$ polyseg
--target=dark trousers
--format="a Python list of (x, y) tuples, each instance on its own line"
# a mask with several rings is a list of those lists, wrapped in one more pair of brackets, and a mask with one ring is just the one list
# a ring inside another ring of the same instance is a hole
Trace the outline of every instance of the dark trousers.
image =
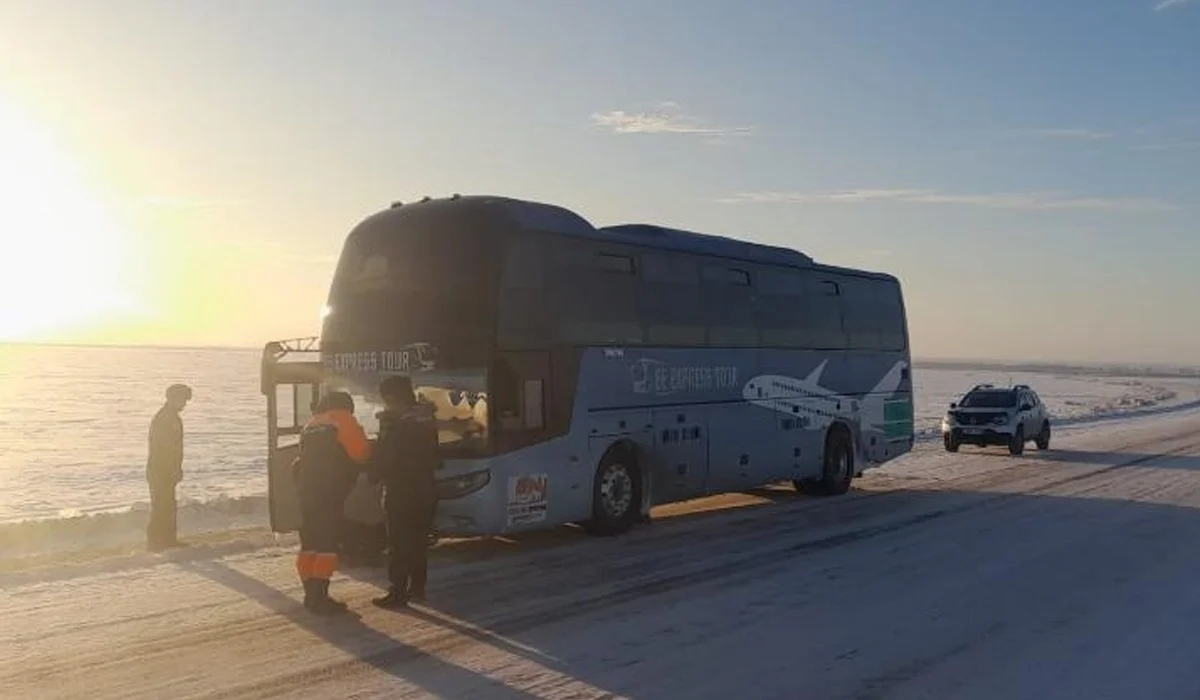
[(296, 564), (298, 573), (302, 581), (328, 581), (336, 570), (338, 565), (338, 556), (342, 535), (341, 503), (337, 499), (324, 494), (308, 495), (302, 496), (301, 511), (301, 526), (299, 530), (300, 548)]
[(369, 525), (344, 519), (342, 529), (339, 552), (347, 563), (354, 565), (372, 565), (379, 560), (387, 543), (386, 526), (383, 522), (378, 525)]
[(386, 501), (389, 566), (389, 581), (393, 590), (407, 595), (424, 595), (427, 581), (428, 553), (428, 535), (432, 515), (426, 507)]
[(159, 549), (175, 545), (177, 541), (177, 514), (176, 487), (174, 483), (150, 481), (150, 513), (147, 528), (147, 546), (152, 549)]

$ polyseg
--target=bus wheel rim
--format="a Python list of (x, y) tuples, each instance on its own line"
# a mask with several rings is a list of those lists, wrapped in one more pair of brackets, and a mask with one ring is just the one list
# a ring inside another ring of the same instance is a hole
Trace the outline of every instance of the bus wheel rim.
[(849, 469), (849, 456), (846, 450), (840, 448), (835, 452), (834, 459), (834, 476), (836, 480), (841, 481), (845, 478)]
[(632, 503), (633, 491), (633, 483), (628, 471), (620, 465), (612, 465), (605, 471), (601, 481), (601, 504), (606, 513), (611, 516), (620, 516), (627, 512)]

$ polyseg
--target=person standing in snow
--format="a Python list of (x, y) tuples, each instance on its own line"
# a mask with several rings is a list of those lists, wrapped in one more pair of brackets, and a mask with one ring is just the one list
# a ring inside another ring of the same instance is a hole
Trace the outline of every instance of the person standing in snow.
[(150, 493), (150, 514), (147, 529), (147, 547), (153, 552), (179, 545), (177, 538), (177, 517), (176, 488), (181, 481), (184, 444), (183, 424), (180, 415), (192, 397), (192, 390), (184, 384), (173, 384), (166, 391), (166, 401), (152, 419), (149, 434), (149, 452), (146, 469), (146, 476)]
[(407, 376), (390, 376), (382, 382), (379, 390), (386, 407), (379, 415), (380, 431), (373, 455), (371, 469), (372, 479), (384, 483), (384, 507), (387, 522), (390, 587), (386, 595), (373, 601), (377, 606), (387, 609), (401, 608), (413, 600), (424, 601), (426, 590), (429, 536), (436, 503), (435, 471), (440, 463), (438, 435), (433, 406), (417, 401), (411, 381)]
[(321, 399), (317, 407), (317, 412), (301, 430), (300, 453), (293, 465), (293, 474), (298, 487), (301, 512), (300, 547), (296, 562), (297, 572), (304, 588), (304, 607), (315, 614), (328, 615), (347, 612), (345, 604), (329, 597), (330, 580), (339, 563), (339, 551), (344, 530), (344, 509), (346, 500), (370, 456), (371, 448), (361, 424), (354, 417), (354, 402), (351, 396), (343, 392), (331, 392)]

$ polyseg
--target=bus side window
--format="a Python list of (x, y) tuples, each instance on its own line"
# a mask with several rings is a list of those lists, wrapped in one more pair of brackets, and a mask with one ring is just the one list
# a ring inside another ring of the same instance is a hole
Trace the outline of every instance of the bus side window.
[(493, 387), (492, 407), (500, 428), (504, 430), (512, 430), (520, 428), (522, 423), (516, 373), (506, 359), (500, 358), (495, 362), (492, 381)]
[(889, 280), (876, 283), (875, 291), (880, 317), (880, 323), (879, 330), (882, 348), (891, 351), (906, 350), (906, 335), (904, 311), (899, 282)]
[(708, 328), (708, 346), (713, 347), (752, 347), (759, 344), (758, 330), (755, 324), (755, 294), (749, 271), (739, 267), (709, 264), (702, 267), (702, 297)]
[(841, 305), (843, 317), (843, 327), (847, 336), (848, 348), (858, 350), (877, 350), (881, 348), (880, 335), (880, 328), (882, 317), (880, 306), (876, 301), (874, 287), (880, 283), (876, 280), (846, 276), (841, 282)]
[(550, 285), (539, 303), (551, 309), (558, 342), (569, 345), (617, 345), (640, 344), (645, 341), (638, 311), (639, 282), (633, 254), (616, 246), (599, 246), (570, 239), (557, 242), (549, 269)]
[(756, 323), (764, 346), (782, 348), (802, 348), (811, 346), (811, 333), (803, 326), (805, 289), (804, 278), (800, 271), (786, 268), (764, 268), (758, 270), (758, 293), (755, 301)]
[(278, 384), (274, 387), (275, 393), (276, 416), (275, 414), (276, 428), (282, 430), (289, 430), (301, 426), (296, 406), (297, 400), (297, 385), (287, 384)]
[(497, 325), (498, 342), (501, 347), (511, 349), (544, 347), (550, 341), (551, 331), (550, 317), (545, 305), (545, 289), (546, 265), (543, 240), (533, 234), (523, 234), (512, 239), (509, 243), (505, 258), (500, 287), (500, 302), (498, 306)]
[(818, 273), (810, 277), (809, 293), (805, 300), (804, 328), (811, 334), (813, 348), (821, 350), (837, 350), (846, 349), (847, 345), (846, 334), (843, 328), (842, 310), (840, 300), (841, 289), (838, 283), (824, 275)]
[[(531, 368), (528, 361), (516, 360), (516, 366), (507, 358), (501, 357), (494, 362), (492, 379), (493, 395), (492, 409), (501, 430), (507, 432), (543, 430), (546, 425), (545, 390), (545, 382), (543, 378), (529, 375)], [(522, 378), (522, 366), (525, 370)]]
[(298, 426), (306, 424), (312, 417), (317, 397), (316, 385), (311, 384), (295, 385), (294, 397), (294, 408), (295, 424)]
[(695, 261), (687, 256), (663, 253), (644, 253), (641, 257), (641, 282), (640, 309), (642, 322), (646, 329), (648, 343), (657, 345), (700, 346), (705, 343), (706, 331), (705, 316), (700, 295), (700, 274)]
[(523, 418), (523, 428), (530, 430), (535, 430), (543, 428), (545, 423), (544, 406), (544, 387), (542, 379), (528, 379), (523, 382), (522, 410)]

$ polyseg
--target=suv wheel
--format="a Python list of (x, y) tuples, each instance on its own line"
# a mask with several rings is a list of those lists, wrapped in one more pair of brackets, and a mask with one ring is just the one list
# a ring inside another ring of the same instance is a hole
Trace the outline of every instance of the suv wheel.
[(1049, 449), (1051, 436), (1051, 428), (1049, 422), (1045, 420), (1039, 434), (1036, 439), (1036, 445), (1039, 450), (1045, 450)]
[(1018, 456), (1023, 454), (1024, 447), (1026, 439), (1024, 433), (1023, 426), (1018, 426), (1015, 432), (1010, 439), (1008, 448), (1011, 455)]
[(945, 433), (943, 437), (945, 451), (953, 453), (958, 452), (960, 445), (953, 433)]

